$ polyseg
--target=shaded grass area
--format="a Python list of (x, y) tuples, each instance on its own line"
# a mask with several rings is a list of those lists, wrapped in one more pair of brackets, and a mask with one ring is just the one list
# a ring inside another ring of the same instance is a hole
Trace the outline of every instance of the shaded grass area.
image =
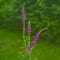
[[(0, 30), (0, 60), (22, 60), (21, 57), (21, 55), (17, 52), (20, 51), (20, 44), (21, 46), (20, 41), (22, 37), (20, 32), (19, 34), (17, 33), (8, 32), (7, 30), (1, 29)], [(42, 42), (38, 41), (35, 47), (32, 51), (32, 56), (31, 54), (32, 58), (31, 60), (60, 60), (60, 47), (52, 45), (47, 42)]]
[(0, 28), (0, 60), (19, 60), (20, 59), (19, 56), (18, 52), (19, 48), (19, 47), (20, 41), (19, 43), (21, 36), (18, 34), (12, 33), (2, 29), (2, 31)]

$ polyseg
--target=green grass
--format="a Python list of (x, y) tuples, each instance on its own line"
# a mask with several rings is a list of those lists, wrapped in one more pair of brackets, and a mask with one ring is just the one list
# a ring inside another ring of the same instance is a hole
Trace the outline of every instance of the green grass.
[(19, 60), (18, 56), (19, 44), (20, 43), (19, 40), (20, 42), (19, 34), (12, 33), (5, 30), (0, 30), (0, 60)]
[[(19, 50), (20, 52), (20, 42), (22, 35), (21, 37), (21, 32), (20, 34), (16, 33), (8, 32), (7, 30), (1, 29), (0, 30), (0, 60), (21, 60), (21, 58), (18, 52)], [(52, 45), (51, 46), (48, 42), (44, 42), (44, 43), (39, 41), (38, 42), (35, 47), (32, 51), (32, 56), (31, 54), (32, 58), (31, 60), (60, 60), (60, 47)]]
[(33, 49), (32, 54), (32, 60), (34, 59), (35, 60), (60, 60), (60, 47), (52, 45), (50, 45), (47, 43), (45, 43), (39, 42), (35, 48)]

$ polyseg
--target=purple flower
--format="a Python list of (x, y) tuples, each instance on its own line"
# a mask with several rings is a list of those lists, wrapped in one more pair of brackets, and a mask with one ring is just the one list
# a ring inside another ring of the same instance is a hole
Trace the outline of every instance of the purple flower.
[(28, 25), (28, 35), (30, 35), (31, 31), (31, 24), (29, 20)]

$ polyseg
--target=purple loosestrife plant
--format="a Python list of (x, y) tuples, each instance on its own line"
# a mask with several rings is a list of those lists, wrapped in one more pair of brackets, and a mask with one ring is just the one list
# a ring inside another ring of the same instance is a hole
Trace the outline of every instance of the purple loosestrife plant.
[[(21, 15), (22, 15), (22, 29), (23, 29), (23, 40), (24, 40), (24, 45), (25, 45), (25, 48), (27, 43), (26, 43), (26, 39), (25, 39), (26, 36), (25, 36), (25, 18), (27, 18), (25, 17), (25, 9), (24, 9), (24, 5), (21, 11)], [(27, 31), (28, 31), (28, 45), (25, 52), (25, 54), (27, 54), (26, 56), (28, 55), (27, 52), (29, 53), (29, 50), (30, 50), (30, 33), (31, 33), (31, 24), (30, 24), (30, 21), (28, 22), (28, 28)], [(25, 5), (25, 4), (24, 4)], [(30, 59), (29, 60), (30, 60)]]
[(24, 44), (26, 45), (25, 38), (25, 17), (26, 19), (25, 14), (25, 8), (24, 10), (25, 2), (24, 5), (21, 11), (22, 19), (22, 23), (23, 35)]
[(22, 22), (23, 32), (25, 32), (25, 14), (24, 5), (21, 11), (22, 18)]
[[(25, 14), (25, 8), (24, 10), (25, 3), (21, 11), (22, 19), (22, 25), (23, 33), (23, 37), (25, 49), (25, 56), (24, 60), (31, 60), (31, 51), (35, 46), (35, 45), (37, 42), (39, 38), (39, 37), (43, 31), (45, 31), (47, 28), (42, 29), (38, 32), (37, 33), (33, 38), (32, 42), (30, 42), (31, 30), (31, 24), (29, 20), (28, 23), (28, 28), (27, 29), (28, 35), (27, 39), (28, 38), (26, 41), (25, 36), (26, 38), (25, 34), (26, 30), (25, 32), (25, 17), (26, 19)], [(28, 43), (25, 42), (28, 41)]]

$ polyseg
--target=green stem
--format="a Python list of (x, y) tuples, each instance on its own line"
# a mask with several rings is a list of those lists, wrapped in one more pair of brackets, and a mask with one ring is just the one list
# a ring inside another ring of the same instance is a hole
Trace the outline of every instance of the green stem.
[(25, 36), (25, 32), (23, 30), (23, 35), (24, 45), (26, 46)]

